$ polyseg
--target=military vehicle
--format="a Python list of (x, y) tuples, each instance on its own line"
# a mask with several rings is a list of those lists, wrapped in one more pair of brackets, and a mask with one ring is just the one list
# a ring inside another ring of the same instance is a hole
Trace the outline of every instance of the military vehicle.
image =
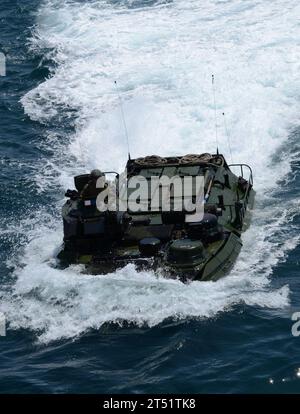
[[(194, 280), (215, 280), (227, 274), (233, 266), (242, 246), (241, 234), (249, 225), (249, 210), (253, 209), (254, 199), (252, 169), (247, 164), (234, 164), (228, 165), (223, 155), (218, 154), (189, 154), (184, 156), (172, 157), (149, 156), (128, 160), (126, 167), (126, 177), (120, 187), (120, 175), (115, 173), (114, 183), (118, 190), (117, 195), (122, 202), (129, 200), (134, 191), (128, 184), (133, 177), (143, 181), (149, 185), (154, 180), (159, 195), (156, 209), (152, 207), (153, 195), (152, 186), (148, 195), (135, 201), (144, 208), (133, 208), (128, 204), (126, 208), (121, 210), (119, 200), (114, 211), (99, 209), (99, 205), (106, 200), (103, 192), (108, 186), (107, 182), (99, 187), (97, 182), (108, 174), (95, 169), (89, 174), (78, 175), (74, 179), (76, 190), (68, 190), (66, 194), (68, 198), (62, 209), (64, 229), (64, 242), (58, 257), (61, 264), (65, 266), (72, 263), (85, 264), (87, 273), (106, 274), (133, 262), (137, 269), (151, 269), (167, 277), (178, 278), (183, 281)], [(202, 188), (198, 193), (194, 182), (190, 185), (189, 206), (194, 206), (194, 210), (186, 210), (182, 193), (176, 193), (171, 183), (169, 187), (169, 209), (163, 209), (161, 177), (178, 178), (184, 182), (188, 176), (192, 181), (201, 176)], [(102, 201), (98, 202), (102, 193)]]

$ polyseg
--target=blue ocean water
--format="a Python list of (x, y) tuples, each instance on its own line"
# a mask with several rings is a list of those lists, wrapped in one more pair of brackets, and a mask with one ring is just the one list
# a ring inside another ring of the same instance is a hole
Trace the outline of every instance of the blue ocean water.
[[(300, 310), (299, 258), (300, 194), (299, 64), (300, 60), (299, 6), (297, 1), (197, 0), (160, 1), (36, 0), (29, 2), (2, 0), (0, 15), (0, 51), (6, 55), (7, 75), (0, 78), (0, 224), (0, 308), (7, 320), (7, 335), (0, 338), (0, 393), (96, 393), (138, 392), (251, 393), (297, 393), (300, 389), (300, 338), (291, 336), (292, 314)], [(217, 282), (194, 282), (187, 285), (128, 267), (109, 276), (84, 276), (79, 265), (63, 270), (57, 269), (55, 257), (62, 239), (60, 212), (66, 188), (71, 188), (73, 175), (96, 167), (122, 170), (127, 154), (114, 81), (118, 80), (124, 105), (133, 157), (156, 152), (161, 155), (215, 151), (214, 113), (210, 80), (212, 72), (216, 79), (219, 144), (226, 157), (230, 156), (220, 114), (226, 111), (234, 162), (249, 162), (253, 167), (257, 198), (251, 226), (243, 236), (244, 247), (234, 269), (229, 276)]]

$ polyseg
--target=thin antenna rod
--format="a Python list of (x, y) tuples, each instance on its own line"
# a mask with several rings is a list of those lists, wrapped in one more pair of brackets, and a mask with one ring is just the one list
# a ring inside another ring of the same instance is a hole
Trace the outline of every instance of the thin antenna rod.
[(129, 160), (131, 159), (130, 152), (129, 140), (127, 128), (125, 118), (122, 101), (118, 87), (117, 82), (118, 81), (114, 81), (117, 93), (119, 99), (121, 112), (124, 129), (127, 143), (128, 155)]
[(213, 74), (212, 77), (212, 85), (213, 93), (214, 103), (215, 119), (215, 130), (216, 138), (217, 154), (218, 152), (218, 133), (217, 118), (216, 101), (215, 93), (214, 76)]
[(231, 146), (231, 142), (229, 141), (231, 141), (229, 132), (227, 127), (226, 116), (225, 118), (225, 114), (223, 111), (222, 115), (223, 115), (225, 131), (226, 131), (227, 141), (230, 153), (231, 158), (231, 162), (233, 165), (233, 160)]

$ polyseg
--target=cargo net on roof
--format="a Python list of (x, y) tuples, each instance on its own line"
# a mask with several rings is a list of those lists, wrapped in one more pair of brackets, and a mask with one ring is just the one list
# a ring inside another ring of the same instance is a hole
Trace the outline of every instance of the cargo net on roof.
[(188, 154), (183, 156), (173, 157), (162, 157), (155, 155), (137, 158), (138, 159), (133, 160), (135, 165), (142, 166), (158, 166), (168, 164), (191, 164), (208, 163), (212, 163), (216, 164), (221, 165), (224, 161), (223, 157), (219, 155), (212, 155), (208, 153), (204, 153), (202, 154)]

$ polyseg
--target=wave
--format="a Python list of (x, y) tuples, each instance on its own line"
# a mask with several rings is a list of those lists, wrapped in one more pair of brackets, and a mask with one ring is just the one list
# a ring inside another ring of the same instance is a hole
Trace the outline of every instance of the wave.
[[(43, 1), (37, 16), (37, 23), (30, 41), (31, 50), (52, 62), (51, 76), (21, 98), (24, 109), (30, 118), (47, 125), (49, 132), (42, 145), (51, 146), (51, 125), (60, 125), (61, 131), (56, 137), (62, 143), (54, 147), (55, 158), (47, 163), (47, 170), (37, 169), (35, 178), (42, 191), (55, 184), (60, 190), (70, 186), (73, 175), (94, 168), (122, 170), (126, 162), (127, 150), (114, 81), (118, 81), (122, 97), (130, 142), (131, 155), (135, 157), (149, 154), (172, 155), (216, 150), (214, 114), (211, 85), (211, 74), (215, 74), (218, 118), (218, 147), (229, 158), (221, 113), (225, 111), (230, 135), (234, 162), (249, 162), (253, 168), (257, 201), (250, 228), (243, 236), (244, 247), (231, 275), (217, 282), (195, 282), (185, 285), (178, 281), (164, 279), (157, 274), (137, 272), (131, 265), (107, 277), (83, 275), (81, 266), (72, 266), (65, 270), (55, 269), (55, 254), (62, 239), (61, 224), (56, 215), (39, 209), (21, 257), (19, 252), (11, 286), (1, 292), (2, 299), (0, 309), (7, 315), (12, 329), (27, 328), (33, 330), (41, 342), (76, 337), (90, 329), (96, 329), (109, 322), (154, 326), (167, 319), (212, 318), (238, 304), (281, 309), (289, 304), (289, 287), (273, 288), (271, 278), (273, 270), (299, 242), (298, 230), (293, 227), (293, 219), (297, 214), (299, 200), (295, 199), (288, 206), (282, 203), (281, 182), (291, 171), (292, 154), (280, 155), (292, 129), (298, 125), (299, 99), (298, 65), (300, 52), (298, 41), (297, 10), (299, 6), (296, 1), (285, 2), (278, 0), (268, 4), (263, 1), (251, 2), (239, 1), (177, 1), (130, 8), (121, 3), (65, 1)], [(74, 133), (63, 129), (68, 122), (73, 126)]]

